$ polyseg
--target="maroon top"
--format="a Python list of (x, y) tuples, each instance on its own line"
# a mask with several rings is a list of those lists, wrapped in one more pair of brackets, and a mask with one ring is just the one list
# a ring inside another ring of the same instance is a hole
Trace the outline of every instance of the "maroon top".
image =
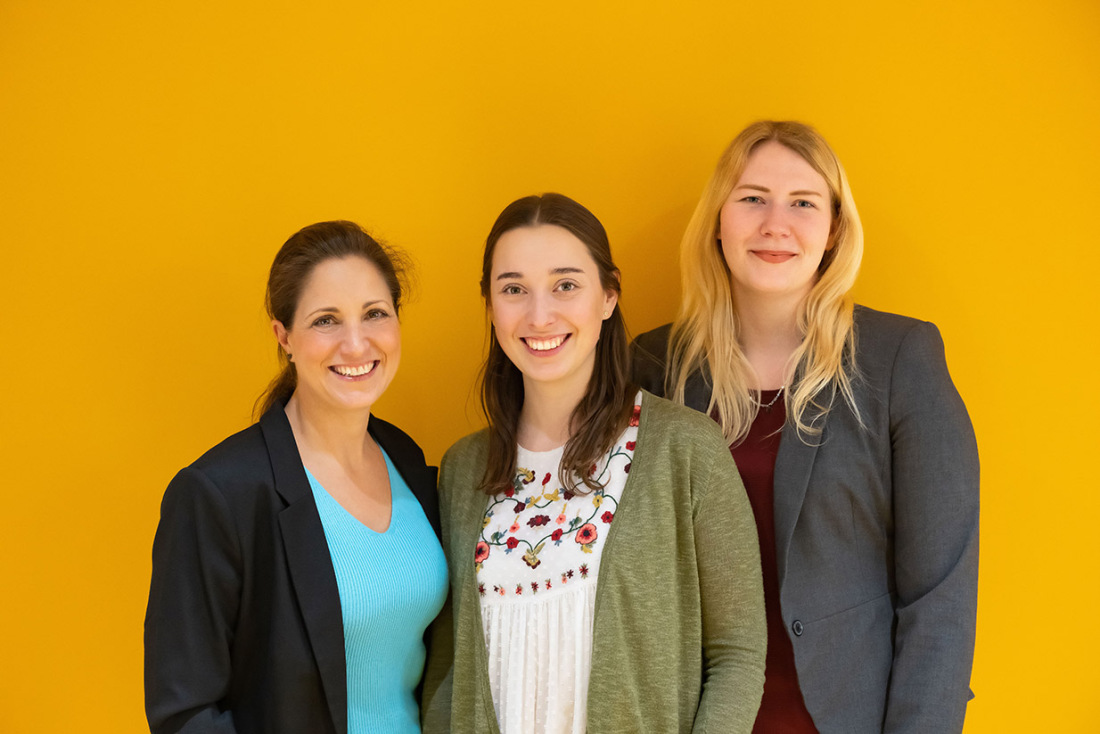
[[(798, 682), (792, 646), (780, 612), (774, 521), (773, 481), (775, 464), (780, 442), (780, 433), (786, 418), (784, 399), (780, 398), (769, 408), (760, 408), (745, 440), (731, 449), (755, 515), (759, 538), (768, 635), (766, 659), (766, 676), (762, 701), (753, 731), (757, 734), (817, 734), (817, 730), (805, 706)], [(767, 390), (760, 393), (760, 404), (766, 405), (779, 394), (777, 390)]]

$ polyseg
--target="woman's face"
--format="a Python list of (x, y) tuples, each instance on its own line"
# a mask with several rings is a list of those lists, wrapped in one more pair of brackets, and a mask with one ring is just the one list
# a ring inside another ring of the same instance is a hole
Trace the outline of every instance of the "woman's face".
[(540, 385), (561, 387), (583, 395), (591, 375), (603, 320), (611, 314), (617, 301), (617, 292), (602, 288), (597, 265), (584, 243), (564, 228), (552, 224), (512, 229), (498, 239), (492, 258), (489, 307), (497, 339), (505, 353), (523, 375), (526, 387)]
[(348, 256), (324, 261), (315, 267), (303, 289), (291, 325), (273, 321), (274, 330), (281, 346), (291, 355), (296, 368), (298, 381), (295, 396), (301, 403), (340, 409), (369, 409), (384, 392), (397, 371), (401, 350), (400, 329), (390, 291), (378, 268), (363, 257)]
[(798, 301), (808, 294), (816, 280), (818, 268), (827, 249), (831, 247), (829, 237), (832, 220), (830, 192), (826, 180), (797, 153), (775, 141), (768, 141), (756, 148), (749, 157), (745, 168), (720, 212), (720, 234), (722, 251), (731, 274), (731, 284), (735, 295), (750, 298), (775, 296)]

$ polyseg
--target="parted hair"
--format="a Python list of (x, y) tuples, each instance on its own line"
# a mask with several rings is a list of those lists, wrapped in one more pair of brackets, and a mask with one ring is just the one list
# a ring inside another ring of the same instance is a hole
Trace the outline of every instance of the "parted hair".
[(820, 433), (820, 418), (831, 408), (838, 394), (858, 416), (851, 385), (856, 374), (852, 290), (863, 255), (863, 231), (844, 169), (830, 146), (818, 132), (804, 123), (789, 121), (759, 121), (748, 126), (731, 142), (719, 160), (688, 225), (681, 244), (682, 302), (669, 339), (667, 389), (673, 398), (683, 403), (688, 375), (703, 370), (713, 387), (708, 412), (716, 415), (728, 442), (734, 444), (744, 440), (760, 406), (752, 390), (752, 369), (739, 343), (740, 324), (729, 271), (719, 243), (720, 212), (740, 177), (752, 152), (766, 141), (776, 141), (800, 156), (827, 181), (832, 209), (830, 244), (819, 267), (816, 280), (796, 315), (803, 339), (787, 367), (785, 399), (787, 414), (803, 441)]
[[(630, 379), (628, 334), (617, 302), (614, 311), (603, 321), (596, 348), (593, 371), (586, 392), (572, 413), (569, 438), (564, 448), (559, 474), (562, 486), (568, 490), (582, 492), (599, 489), (601, 485), (590, 475), (590, 467), (612, 444), (629, 422), (636, 390)], [(601, 287), (621, 294), (620, 273), (612, 259), (607, 234), (598, 219), (581, 204), (561, 194), (547, 193), (540, 196), (528, 196), (512, 202), (498, 216), (486, 240), (480, 286), (487, 308), (491, 306), (492, 264), (497, 243), (505, 233), (519, 228), (552, 225), (565, 229), (582, 242), (597, 265)], [(518, 423), (524, 399), (523, 375), (504, 352), (490, 323), (488, 354), (481, 373), (481, 404), (488, 422), (489, 440), (487, 462), (481, 485), (483, 491), (493, 494), (511, 487), (515, 476)]]
[[(409, 261), (404, 254), (376, 240), (354, 222), (337, 220), (317, 223), (304, 227), (289, 238), (275, 256), (268, 276), (265, 304), (269, 317), (282, 323), (289, 331), (292, 327), (302, 292), (316, 267), (327, 260), (354, 256), (363, 258), (378, 268), (390, 293), (397, 316), (408, 289)], [(261, 415), (278, 402), (287, 402), (297, 386), (296, 368), (282, 349), (278, 349), (280, 371), (254, 405), (254, 416)]]

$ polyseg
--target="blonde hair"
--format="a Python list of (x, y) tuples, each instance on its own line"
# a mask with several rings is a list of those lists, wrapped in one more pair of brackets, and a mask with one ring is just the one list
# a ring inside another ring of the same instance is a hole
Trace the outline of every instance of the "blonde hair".
[(856, 371), (852, 291), (864, 251), (862, 227), (843, 167), (825, 140), (811, 126), (791, 121), (759, 121), (748, 126), (733, 140), (719, 160), (690, 221), (681, 244), (682, 303), (672, 328), (669, 349), (668, 393), (676, 400), (684, 403), (687, 377), (701, 370), (709, 380), (712, 389), (708, 413), (716, 415), (729, 444), (744, 440), (760, 405), (750, 390), (753, 371), (739, 343), (739, 321), (731, 287), (731, 274), (718, 243), (719, 215), (753, 151), (765, 141), (775, 141), (801, 156), (827, 181), (832, 207), (830, 242), (819, 267), (817, 280), (799, 309), (797, 326), (804, 339), (791, 358), (785, 382), (789, 387), (784, 396), (788, 417), (803, 439), (820, 433), (820, 419), (831, 408), (838, 391), (858, 417), (851, 386)]

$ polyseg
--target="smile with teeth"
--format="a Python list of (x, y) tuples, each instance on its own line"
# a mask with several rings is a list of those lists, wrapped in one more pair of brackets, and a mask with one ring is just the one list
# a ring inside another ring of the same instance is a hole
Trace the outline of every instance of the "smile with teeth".
[(375, 367), (379, 362), (373, 361), (359, 366), (337, 365), (330, 368), (337, 373), (346, 377), (356, 377), (363, 376), (372, 372)]
[(543, 339), (538, 339), (530, 337), (524, 338), (523, 340), (529, 348), (535, 351), (547, 351), (555, 349), (564, 342), (568, 335), (560, 335)]

